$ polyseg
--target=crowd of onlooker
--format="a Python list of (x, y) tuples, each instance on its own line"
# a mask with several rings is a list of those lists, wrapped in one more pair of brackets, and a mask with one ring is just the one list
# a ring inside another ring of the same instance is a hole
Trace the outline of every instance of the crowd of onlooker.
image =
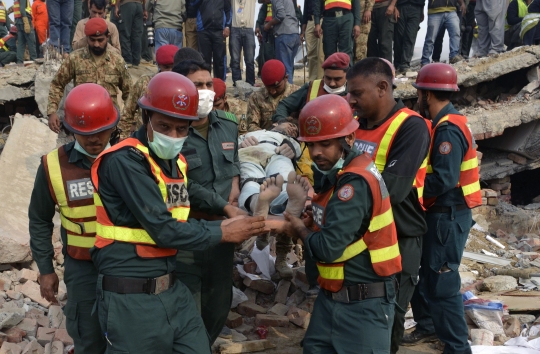
[[(420, 25), (425, 19), (425, 0), (305, 0), (302, 10), (295, 0), (257, 0), (261, 5), (258, 10), (255, 0), (93, 0), (21, 0), (15, 0), (13, 6), (7, 8), (4, 2), (0, 1), (0, 63), (23, 62), (26, 47), (31, 60), (42, 56), (42, 45), (47, 42), (64, 54), (85, 45), (79, 42), (84, 36), (84, 25), (92, 16), (107, 18), (113, 46), (118, 47), (128, 66), (138, 66), (141, 60), (153, 62), (153, 52), (165, 44), (190, 47), (199, 51), (207, 64), (212, 65), (214, 77), (225, 79), (228, 70), (232, 71), (232, 82), (241, 80), (244, 65), (246, 82), (255, 86), (255, 60), (259, 70), (268, 59), (282, 60), (292, 83), (295, 58), (305, 40), (309, 80), (322, 77), (321, 65), (325, 58), (338, 51), (349, 55), (353, 64), (367, 56), (377, 56), (393, 62), (397, 72), (406, 72), (410, 67)], [(454, 63), (469, 58), (475, 41), (473, 52), (475, 57), (492, 56), (521, 45), (533, 45), (540, 41), (540, 32), (537, 25), (540, 20), (540, 0), (433, 0), (427, 4), (427, 29), (422, 52), (421, 65), (440, 60), (444, 35), (447, 31), (449, 40), (449, 62)], [(255, 58), (257, 40), (260, 46), (259, 55)]]

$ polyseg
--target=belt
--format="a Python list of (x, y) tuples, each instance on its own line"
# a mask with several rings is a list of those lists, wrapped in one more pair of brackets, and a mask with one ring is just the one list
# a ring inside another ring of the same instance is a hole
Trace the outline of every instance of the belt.
[(103, 290), (123, 294), (132, 294), (143, 293), (156, 295), (170, 289), (174, 284), (176, 278), (174, 272), (155, 278), (126, 278), (103, 276), (103, 281), (102, 286)]
[[(426, 212), (429, 213), (447, 213), (451, 212), (452, 208), (453, 207), (441, 206), (433, 206), (429, 208), (428, 208)], [(455, 211), (460, 211), (468, 208), (468, 206), (464, 204), (460, 205), (455, 206)]]
[(330, 11), (326, 11), (324, 12), (322, 17), (340, 17), (347, 14), (351, 13), (351, 10), (344, 9), (342, 10)]
[(280, 146), (277, 142), (264, 140), (262, 141), (260, 141), (259, 144), (261, 144), (265, 143), (273, 145), (278, 147)]
[(337, 292), (331, 292), (325, 289), (322, 289), (326, 295), (335, 301), (339, 302), (348, 303), (352, 301), (358, 301), (367, 299), (371, 298), (386, 297), (386, 288), (384, 282), (378, 282), (380, 283), (362, 284), (357, 284), (352, 286), (344, 287)]

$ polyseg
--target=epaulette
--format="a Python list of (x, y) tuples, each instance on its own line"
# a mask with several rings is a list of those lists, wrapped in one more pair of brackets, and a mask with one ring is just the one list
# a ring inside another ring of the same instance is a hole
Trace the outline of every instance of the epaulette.
[(238, 120), (236, 116), (233, 114), (232, 113), (220, 110), (215, 110), (217, 117), (222, 119), (234, 122), (236, 124), (238, 124)]

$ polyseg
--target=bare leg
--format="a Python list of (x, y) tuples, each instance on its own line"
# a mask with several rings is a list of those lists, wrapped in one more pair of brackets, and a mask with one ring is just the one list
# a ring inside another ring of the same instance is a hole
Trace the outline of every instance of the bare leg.
[[(260, 193), (251, 197), (250, 208), (253, 212), (253, 216), (262, 216), (267, 217), (269, 212), (270, 203), (281, 193), (284, 181), (283, 176), (279, 175), (275, 177), (267, 178), (260, 187)], [(264, 249), (268, 244), (268, 234), (266, 234), (257, 236), (256, 246), (260, 250)]]
[(289, 199), (287, 204), (286, 211), (292, 215), (299, 217), (301, 214), (306, 202), (310, 186), (308, 181), (300, 175), (297, 175), (295, 171), (291, 171), (288, 176), (288, 180), (286, 188)]

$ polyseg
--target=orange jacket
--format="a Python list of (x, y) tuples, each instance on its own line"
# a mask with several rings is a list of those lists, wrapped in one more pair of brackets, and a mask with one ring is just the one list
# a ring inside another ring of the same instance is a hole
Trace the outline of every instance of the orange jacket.
[(46, 41), (47, 36), (49, 29), (48, 13), (45, 1), (41, 0), (34, 0), (32, 7), (32, 21), (35, 29), (38, 35), (38, 39), (40, 44)]

